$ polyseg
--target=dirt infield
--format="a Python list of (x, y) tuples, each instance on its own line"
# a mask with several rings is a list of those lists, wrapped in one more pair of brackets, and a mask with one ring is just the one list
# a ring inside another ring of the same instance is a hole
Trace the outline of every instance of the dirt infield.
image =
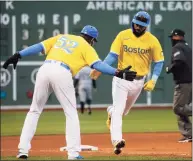
[[(192, 156), (191, 151), (192, 151), (191, 147), (192, 143), (178, 143), (177, 140), (181, 137), (179, 133), (126, 133), (122, 135), (126, 141), (126, 146), (123, 151), (122, 156), (137, 155), (160, 156), (175, 156), (191, 158)], [(65, 146), (65, 135), (47, 135), (45, 136), (35, 136), (32, 142), (32, 149), (30, 152), (30, 156), (65, 156), (67, 152), (60, 152), (59, 148)], [(110, 134), (82, 134), (81, 139), (82, 137), (82, 145), (89, 145), (96, 146), (100, 149), (97, 151), (80, 152), (85, 156), (110, 156), (114, 155), (112, 146), (110, 140)], [(1, 137), (1, 156), (15, 156), (17, 153), (17, 147), (19, 140), (19, 136), (10, 136), (6, 137)]]

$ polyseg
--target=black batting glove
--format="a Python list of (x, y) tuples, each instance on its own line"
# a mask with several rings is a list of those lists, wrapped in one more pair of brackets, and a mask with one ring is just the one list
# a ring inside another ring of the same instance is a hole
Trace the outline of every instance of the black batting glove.
[(132, 71), (130, 70), (132, 66), (128, 66), (128, 67), (122, 70), (117, 70), (116, 74), (115, 75), (115, 76), (120, 78), (123, 79), (127, 80), (132, 81), (135, 79), (137, 72)]
[(9, 64), (13, 64), (13, 67), (15, 70), (19, 59), (21, 59), (21, 54), (20, 56), (19, 52), (16, 52), (16, 53), (7, 59), (3, 65), (3, 68), (7, 69), (9, 65)]

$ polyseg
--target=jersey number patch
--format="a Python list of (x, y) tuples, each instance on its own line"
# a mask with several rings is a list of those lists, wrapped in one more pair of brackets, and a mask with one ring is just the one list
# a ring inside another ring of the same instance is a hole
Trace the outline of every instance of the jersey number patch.
[(70, 38), (65, 37), (61, 37), (61, 38), (57, 40), (56, 44), (54, 46), (55, 48), (59, 48), (63, 49), (66, 53), (71, 54), (72, 54), (74, 47), (75, 49), (78, 45), (79, 44), (75, 41), (68, 39)]

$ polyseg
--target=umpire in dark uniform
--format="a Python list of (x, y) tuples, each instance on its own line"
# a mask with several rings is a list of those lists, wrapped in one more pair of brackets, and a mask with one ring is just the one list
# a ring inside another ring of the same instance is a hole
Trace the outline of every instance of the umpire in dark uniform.
[(177, 142), (192, 142), (192, 124), (189, 118), (192, 114), (192, 50), (185, 40), (184, 38), (185, 34), (185, 32), (179, 29), (174, 29), (169, 36), (171, 40), (172, 45), (172, 49), (171, 64), (166, 67), (166, 72), (168, 73), (172, 73), (175, 84), (174, 96), (173, 101), (173, 108), (174, 112), (177, 116), (178, 125), (180, 133), (184, 136), (184, 137)]

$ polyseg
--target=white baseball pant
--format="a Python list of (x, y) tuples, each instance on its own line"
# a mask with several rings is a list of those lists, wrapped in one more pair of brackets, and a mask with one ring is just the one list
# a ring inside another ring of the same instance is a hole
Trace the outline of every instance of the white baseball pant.
[[(40, 115), (45, 105), (50, 94), (54, 92), (58, 100), (63, 108), (66, 119), (66, 141), (67, 145), (68, 157), (77, 157), (81, 151), (80, 144), (81, 146), (80, 139), (80, 129), (79, 120), (77, 112), (76, 105), (75, 90), (73, 84), (72, 76), (70, 71), (61, 66), (61, 62), (56, 61), (52, 61), (49, 63), (44, 63), (40, 68), (37, 74), (33, 98), (31, 106), (29, 111), (26, 117), (20, 138), (20, 142), (18, 146), (19, 152), (24, 153), (28, 153), (31, 148), (31, 141), (35, 133)], [(54, 120), (49, 120), (52, 121)]]
[(129, 111), (133, 105), (136, 101), (140, 94), (143, 87), (145, 78), (143, 78), (139, 80), (129, 81), (122, 79), (119, 78), (114, 76), (112, 84), (112, 89), (113, 105), (108, 107), (107, 110), (108, 114), (110, 114), (111, 118), (111, 122), (110, 129), (112, 145), (115, 142), (122, 140), (122, 117), (123, 115), (127, 115)]

